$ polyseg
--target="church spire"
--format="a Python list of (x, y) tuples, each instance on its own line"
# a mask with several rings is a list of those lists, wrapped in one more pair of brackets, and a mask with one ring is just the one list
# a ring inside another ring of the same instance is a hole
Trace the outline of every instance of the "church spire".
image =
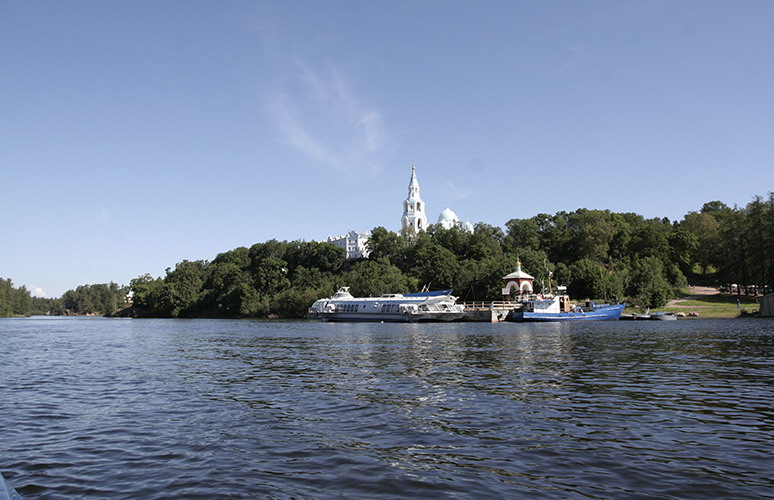
[(425, 214), (425, 205), (420, 196), (420, 187), (416, 175), (416, 167), (412, 163), (412, 171), (408, 189), (408, 197), (403, 203), (403, 215), (401, 221), (403, 234), (409, 236), (416, 234), (421, 231), (424, 231), (427, 227), (427, 218)]

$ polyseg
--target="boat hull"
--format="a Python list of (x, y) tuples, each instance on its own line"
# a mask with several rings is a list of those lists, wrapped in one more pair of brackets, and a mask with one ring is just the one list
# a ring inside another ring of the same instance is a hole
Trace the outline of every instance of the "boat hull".
[(614, 321), (619, 319), (624, 308), (624, 304), (601, 307), (590, 311), (548, 313), (550, 312), (535, 312), (520, 310), (513, 311), (511, 315), (511, 321), (524, 322), (545, 322), (568, 321), (588, 321), (592, 320), (601, 321)]

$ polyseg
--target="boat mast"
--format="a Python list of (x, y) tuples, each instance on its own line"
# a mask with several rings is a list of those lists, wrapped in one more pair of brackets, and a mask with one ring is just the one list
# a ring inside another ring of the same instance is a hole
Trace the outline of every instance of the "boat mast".
[(548, 279), (548, 285), (549, 295), (553, 295), (552, 290), (552, 286), (551, 282), (552, 272), (548, 269), (547, 265), (547, 262), (544, 258), (544, 266), (546, 270), (546, 275)]

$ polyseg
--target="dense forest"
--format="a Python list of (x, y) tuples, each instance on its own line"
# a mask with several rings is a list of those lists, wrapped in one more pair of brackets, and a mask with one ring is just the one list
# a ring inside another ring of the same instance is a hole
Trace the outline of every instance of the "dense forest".
[(535, 286), (538, 293), (547, 289), (549, 272), (553, 284), (567, 284), (569, 294), (576, 299), (628, 300), (629, 304), (652, 308), (661, 307), (689, 284), (736, 285), (738, 293), (768, 292), (774, 281), (774, 192), (766, 199), (758, 196), (744, 208), (728, 206), (716, 200), (676, 222), (665, 219), (647, 219), (637, 214), (585, 209), (509, 220), (503, 229), (483, 223), (476, 224), (474, 233), (434, 226), (410, 239), (379, 226), (372, 231), (369, 259), (347, 260), (343, 250), (328, 243), (272, 240), (223, 252), (210, 261), (181, 261), (162, 278), (146, 274), (132, 280), (129, 288), (111, 284), (83, 285), (57, 299), (33, 299), (24, 287), (15, 289), (10, 280), (0, 280), (0, 316), (34, 314), (116, 314), (163, 317), (302, 317), (313, 300), (332, 294), (340, 286), (349, 286), (357, 297), (431, 289), (453, 288), (461, 300), (500, 300), (503, 276), (513, 271), (519, 258), (525, 271), (536, 277)]
[(32, 300), (29, 292), (24, 286), (17, 288), (14, 287), (12, 280), (0, 278), (0, 317), (24, 316), (30, 314), (31, 310), (31, 304)]
[(452, 288), (462, 300), (499, 300), (503, 276), (512, 271), (518, 258), (526, 271), (536, 276), (536, 291), (544, 291), (549, 272), (554, 284), (566, 284), (570, 295), (577, 299), (627, 300), (632, 304), (648, 307), (660, 307), (690, 284), (738, 284), (761, 291), (774, 282), (772, 259), (774, 240), (774, 194), (767, 199), (758, 196), (744, 208), (732, 208), (718, 201), (707, 203), (698, 211), (687, 214), (682, 221), (672, 223), (667, 219), (646, 219), (638, 214), (584, 209), (552, 215), (540, 214), (528, 219), (510, 219), (504, 230), (480, 222), (472, 235), (458, 228), (444, 229), (437, 225), (409, 239), (378, 226), (369, 241), (370, 258), (346, 261), (344, 251), (328, 243), (272, 240), (218, 254), (213, 261), (181, 261), (162, 278), (145, 275), (131, 281), (134, 307), (131, 314), (179, 317), (302, 317), (313, 300), (332, 294), (338, 286), (348, 285), (356, 296), (371, 296), (391, 292), (411, 292), (427, 286), (432, 289)]

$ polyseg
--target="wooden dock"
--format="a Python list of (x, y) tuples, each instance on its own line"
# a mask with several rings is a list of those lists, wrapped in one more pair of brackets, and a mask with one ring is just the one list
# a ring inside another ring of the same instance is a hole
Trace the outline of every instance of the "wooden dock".
[(519, 302), (490, 301), (490, 302), (463, 302), (465, 315), (463, 321), (478, 322), (501, 322), (506, 320), (511, 311), (523, 307)]

